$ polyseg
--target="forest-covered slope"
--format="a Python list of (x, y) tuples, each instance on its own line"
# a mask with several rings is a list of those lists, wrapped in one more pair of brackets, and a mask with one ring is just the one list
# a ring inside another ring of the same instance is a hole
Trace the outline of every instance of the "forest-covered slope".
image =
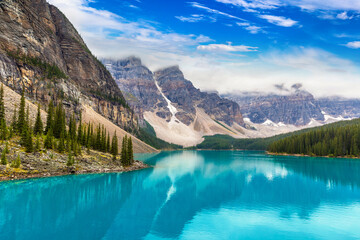
[(360, 119), (354, 119), (356, 120), (338, 122), (336, 123), (313, 129), (307, 132), (295, 134), (273, 142), (269, 145), (268, 150), (273, 153), (302, 154), (306, 155), (343, 157), (341, 156), (354, 157), (358, 157), (360, 152)]
[(268, 150), (274, 153), (303, 154), (307, 155), (328, 156), (346, 156), (351, 155), (355, 156), (359, 155), (360, 141), (360, 119), (354, 119), (356, 120), (338, 122), (319, 127), (306, 129), (290, 133), (282, 134), (267, 138), (241, 139), (236, 139), (232, 137), (223, 135), (206, 136), (204, 141), (195, 147), (199, 149), (218, 149), (227, 150), (232, 149), (255, 150)]

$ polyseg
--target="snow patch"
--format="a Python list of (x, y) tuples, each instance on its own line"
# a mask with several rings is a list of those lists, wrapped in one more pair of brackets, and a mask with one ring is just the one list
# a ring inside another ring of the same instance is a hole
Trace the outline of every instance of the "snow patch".
[(262, 124), (262, 125), (269, 126), (278, 127), (278, 124), (275, 123), (269, 119), (268, 119), (263, 123)]
[(252, 123), (250, 119), (251, 118), (243, 118), (244, 122)]
[(283, 127), (285, 127), (287, 125), (282, 122), (280, 122), (279, 121), (278, 126)]
[(155, 79), (155, 84), (161, 94), (167, 103), (168, 105), (167, 107), (172, 115), (171, 119), (169, 123), (172, 124), (180, 122), (176, 117), (177, 116), (175, 116), (178, 111), (172, 104), (172, 103), (165, 95), (162, 91), (161, 87), (158, 84), (156, 80)]
[(317, 122), (315, 119), (311, 118), (310, 122), (307, 124), (310, 126), (316, 124)]
[(347, 120), (351, 120), (351, 118), (345, 118), (340, 115), (341, 116), (335, 117), (334, 117), (330, 115), (325, 115), (324, 114), (325, 122), (330, 121), (340, 121)]

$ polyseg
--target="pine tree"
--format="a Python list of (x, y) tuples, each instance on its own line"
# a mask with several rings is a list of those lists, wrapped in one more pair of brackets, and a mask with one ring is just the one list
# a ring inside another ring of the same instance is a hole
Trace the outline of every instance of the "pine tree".
[(45, 134), (47, 134), (50, 129), (53, 129), (54, 113), (54, 108), (53, 101), (51, 100), (48, 106), (48, 112), (47, 117), (45, 130)]
[(31, 125), (30, 116), (29, 105), (27, 105), (26, 113), (25, 117), (26, 115), (25, 122), (25, 128), (27, 128), (30, 132), (31, 130)]
[(35, 143), (34, 152), (39, 152), (41, 149), (40, 137), (38, 136), (36, 139)]
[(44, 148), (49, 149), (53, 149), (53, 135), (51, 127), (47, 132), (47, 133), (44, 144)]
[(78, 131), (77, 135), (78, 141), (79, 143), (83, 144), (83, 134), (82, 130), (83, 132), (82, 119), (82, 114), (80, 111), (80, 115), (78, 127)]
[(14, 111), (12, 120), (11, 125), (11, 135), (15, 133), (17, 133), (17, 111), (16, 109), (17, 107), (15, 103), (14, 107)]
[(60, 137), (57, 149), (59, 151), (57, 152), (63, 153), (65, 149), (65, 144), (64, 133), (62, 133), (61, 132)]
[(29, 144), (28, 139), (29, 141), (29, 108), (27, 108), (26, 114), (24, 119), (24, 123), (22, 124), (21, 137), (20, 144), (25, 147)]
[(118, 141), (116, 133), (116, 130), (112, 139), (112, 141), (111, 152), (113, 156), (113, 160), (115, 161), (118, 154)]
[(101, 130), (100, 123), (97, 129), (96, 136), (96, 142), (95, 149), (97, 150), (101, 150)]
[(10, 153), (9, 146), (8, 147), (8, 142), (6, 142), (5, 145), (5, 153), (8, 154)]
[(106, 152), (106, 134), (104, 126), (102, 126), (101, 135), (101, 150), (102, 152)]
[(71, 150), (68, 155), (68, 157), (67, 166), (71, 166), (74, 165), (74, 159), (72, 155), (72, 154)]
[(22, 133), (24, 129), (24, 125), (26, 124), (25, 101), (25, 92), (23, 88), (22, 92), (20, 104), (19, 111), (19, 113), (17, 125), (17, 130), (19, 134), (23, 134)]
[(106, 152), (108, 152), (109, 153), (111, 149), (110, 136), (110, 135), (108, 132), (107, 139), (107, 145), (106, 143), (107, 147)]
[(68, 154), (71, 150), (71, 141), (70, 134), (67, 134), (66, 145), (66, 152), (68, 152)]
[(127, 154), (128, 156), (127, 155), (128, 159), (128, 165), (132, 165), (134, 161), (133, 150), (133, 146), (131, 137), (128, 138), (128, 143), (127, 147), (128, 147)]
[(25, 145), (26, 149), (26, 152), (29, 153), (33, 152), (34, 150), (33, 144), (32, 133), (28, 130), (26, 130), (27, 134), (26, 147)]
[(69, 126), (69, 132), (70, 136), (73, 141), (77, 140), (76, 133), (76, 122), (75, 117), (73, 114), (71, 118), (70, 117)]
[(91, 124), (89, 123), (87, 127), (87, 135), (86, 142), (86, 146), (89, 147), (91, 146), (91, 139), (90, 141), (91, 137)]
[(81, 155), (80, 156), (82, 155), (82, 148), (80, 143), (78, 142), (76, 142), (76, 149), (77, 155)]
[(7, 130), (5, 114), (4, 96), (4, 87), (2, 83), (0, 91), (0, 139), (3, 140), (7, 139)]
[(40, 104), (38, 104), (38, 108), (37, 115), (34, 128), (34, 133), (35, 135), (42, 134), (43, 132), (43, 123), (41, 117), (41, 113)]
[(59, 103), (56, 108), (54, 120), (54, 123), (53, 134), (55, 138), (60, 138), (60, 134), (65, 130), (65, 114), (63, 108), (62, 103)]
[(5, 148), (2, 152), (1, 159), (1, 164), (3, 165), (7, 165), (8, 161), (7, 163), (7, 158)]
[(121, 161), (122, 165), (127, 166), (128, 166), (128, 152), (127, 143), (128, 145), (127, 135), (125, 135), (122, 140), (121, 155)]
[(0, 90), (0, 121), (6, 120), (5, 119), (5, 113), (4, 98), (4, 88), (2, 83)]

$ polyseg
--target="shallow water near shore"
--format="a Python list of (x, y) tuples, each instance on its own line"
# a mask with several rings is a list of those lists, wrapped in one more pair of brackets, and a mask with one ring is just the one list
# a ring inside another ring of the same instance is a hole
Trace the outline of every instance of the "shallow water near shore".
[(262, 152), (248, 151), (181, 151), (179, 152), (165, 152), (155, 155), (137, 155), (137, 159), (141, 160), (155, 167), (133, 172), (67, 176), (4, 182), (0, 183), (0, 239), (360, 239), (360, 161), (353, 159), (337, 159), (283, 156), (268, 156)]

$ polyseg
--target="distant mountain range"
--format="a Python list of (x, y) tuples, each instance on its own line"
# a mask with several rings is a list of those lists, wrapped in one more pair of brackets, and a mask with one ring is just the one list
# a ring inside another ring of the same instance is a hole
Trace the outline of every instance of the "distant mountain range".
[(178, 66), (169, 67), (152, 72), (135, 56), (119, 60), (104, 59), (103, 62), (111, 73), (122, 90), (127, 101), (143, 122), (147, 121), (155, 130), (157, 137), (169, 142), (185, 146), (191, 146), (201, 142), (204, 135), (225, 134), (237, 138), (243, 138), (266, 137), (310, 127), (314, 127), (348, 118), (360, 116), (360, 100), (332, 98), (315, 99), (311, 93), (301, 89), (301, 85), (294, 85), (290, 92), (283, 94), (246, 93), (220, 95), (215, 92), (204, 92), (195, 88), (191, 82), (186, 79)]
[(112, 74), (121, 89), (123, 90), (126, 100), (140, 117), (150, 123), (155, 130), (158, 137), (169, 142), (186, 146), (192, 146), (201, 142), (204, 135), (223, 134), (238, 135), (245, 125), (241, 114), (239, 105), (233, 101), (221, 97), (215, 93), (209, 93), (203, 92), (193, 86), (191, 82), (185, 79), (183, 74), (178, 66), (174, 66), (162, 69), (153, 73), (141, 63), (141, 60), (135, 57), (131, 57), (116, 61), (106, 59), (102, 61)]
[(250, 92), (234, 94), (227, 94), (223, 96), (237, 102), (245, 119), (257, 124), (272, 123), (279, 125), (293, 125), (301, 127), (316, 122), (320, 124), (325, 124), (331, 122), (347, 119), (351, 119), (360, 117), (360, 99), (349, 99), (337, 97), (329, 97), (316, 99), (312, 94), (304, 90), (296, 89), (288, 94), (270, 94), (255, 92)]

